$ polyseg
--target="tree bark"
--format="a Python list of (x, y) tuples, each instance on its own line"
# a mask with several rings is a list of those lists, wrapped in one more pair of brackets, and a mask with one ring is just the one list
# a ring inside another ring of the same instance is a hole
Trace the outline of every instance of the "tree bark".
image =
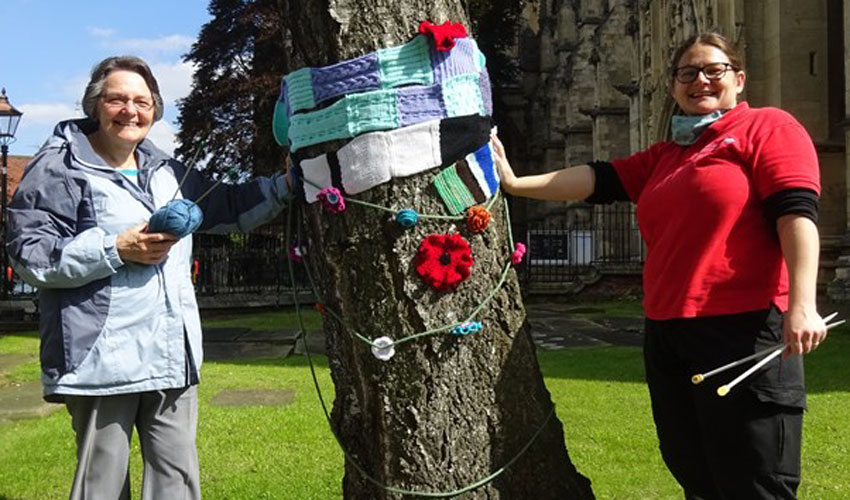
[[(390, 213), (348, 203), (346, 211), (337, 215), (323, 213), (318, 203), (305, 208), (308, 265), (315, 271), (324, 305), (342, 318), (344, 324), (326, 314), (327, 350), (335, 391), (331, 422), (347, 454), (343, 484), (345, 499), (396, 499), (413, 497), (391, 492), (373, 484), (352, 464), (352, 460), (382, 485), (421, 492), (455, 491), (484, 478), (507, 464), (541, 430), (529, 448), (494, 480), (460, 497), (472, 499), (593, 499), (590, 482), (576, 471), (565, 448), (563, 431), (542, 378), (527, 325), (515, 271), (475, 319), (483, 323), (483, 331), (463, 338), (445, 334), (423, 337), (398, 346), (394, 358), (385, 362), (374, 358), (368, 345), (351, 335), (353, 330), (373, 339), (384, 335), (396, 339), (463, 320), (496, 288), (511, 253), (501, 198), (493, 206), (493, 219), (484, 234), (471, 234), (461, 222), (422, 220), (410, 230), (399, 227)], [(421, 20), (469, 22), (460, 0), (277, 0), (294, 53), (287, 55), (296, 64), (318, 67), (409, 41)], [(470, 243), (474, 260), (471, 276), (452, 293), (432, 292), (418, 277), (412, 262), (425, 235), (459, 233)], [(421, 213), (441, 214), (445, 211), (430, 183), (433, 171), (408, 178), (398, 179), (355, 196), (360, 199), (396, 209), (413, 208)], [(339, 141), (299, 150), (309, 157), (340, 147)]]

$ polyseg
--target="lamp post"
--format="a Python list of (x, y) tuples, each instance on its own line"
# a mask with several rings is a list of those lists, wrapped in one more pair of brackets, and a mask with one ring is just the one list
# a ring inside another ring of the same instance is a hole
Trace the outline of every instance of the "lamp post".
[(21, 117), (23, 113), (14, 108), (8, 101), (4, 87), (0, 92), (0, 156), (2, 156), (2, 169), (0, 173), (0, 205), (0, 225), (2, 225), (2, 262), (3, 266), (2, 277), (2, 299), (8, 299), (10, 290), (10, 280), (7, 273), (9, 266), (6, 249), (7, 233), (7, 165), (8, 145), (15, 141), (15, 133)]

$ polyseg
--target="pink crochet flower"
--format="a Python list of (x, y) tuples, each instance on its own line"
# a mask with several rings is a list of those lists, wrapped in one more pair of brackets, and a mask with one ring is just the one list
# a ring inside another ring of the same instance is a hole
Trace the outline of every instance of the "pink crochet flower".
[(291, 244), (289, 251), (289, 259), (296, 263), (301, 263), (303, 259), (304, 252), (304, 248), (299, 245)]
[(339, 190), (334, 187), (330, 187), (322, 189), (318, 192), (317, 197), (321, 202), (325, 210), (330, 213), (337, 214), (345, 211), (346, 207), (344, 200)]
[(519, 264), (522, 260), (526, 251), (526, 246), (522, 243), (519, 242), (515, 244), (515, 249), (512, 254), (511, 259), (513, 264), (515, 265)]

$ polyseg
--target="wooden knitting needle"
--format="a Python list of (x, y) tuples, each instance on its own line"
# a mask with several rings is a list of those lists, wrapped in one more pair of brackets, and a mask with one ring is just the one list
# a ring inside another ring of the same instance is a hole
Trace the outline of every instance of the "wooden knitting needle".
[[(771, 360), (781, 354), (785, 350), (785, 346), (783, 345), (747, 370), (728, 384), (718, 387), (717, 394), (722, 397), (728, 394), (732, 388), (744, 379), (756, 371)], [(835, 327), (846, 322), (845, 320), (841, 320), (826, 326), (827, 329)]]
[[(774, 351), (778, 347), (771, 347), (755, 353), (751, 355), (732, 362), (710, 371), (703, 374), (694, 374), (691, 379), (692, 383), (696, 385), (702, 382), (706, 379), (712, 376), (752, 360), (769, 354)], [(835, 312), (822, 319), (825, 323), (835, 318), (839, 313)], [(828, 330), (845, 322), (844, 319), (831, 325), (826, 325)]]
[(782, 346), (774, 351), (754, 365), (747, 370), (728, 384), (718, 387), (717, 394), (722, 397), (728, 394), (734, 386), (777, 356), (781, 354), (786, 346)]

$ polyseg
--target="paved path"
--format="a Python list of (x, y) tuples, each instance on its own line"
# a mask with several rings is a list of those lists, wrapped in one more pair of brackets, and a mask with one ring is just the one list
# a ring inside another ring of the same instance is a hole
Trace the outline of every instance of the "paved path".
[[(642, 342), (643, 319), (638, 317), (607, 317), (605, 311), (586, 307), (575, 308), (562, 304), (531, 304), (526, 306), (533, 339), (539, 348), (549, 350), (583, 347), (613, 345), (640, 346)], [(297, 339), (296, 333), (291, 331), (256, 331), (245, 328), (205, 328), (204, 333), (205, 360), (277, 358), (305, 354), (304, 339)], [(41, 398), (40, 382), (28, 382), (0, 388), (0, 423), (9, 420), (42, 417), (63, 407), (59, 405), (45, 403)], [(20, 364), (34, 360), (36, 355), (0, 355), (0, 379)], [(307, 347), (311, 353), (324, 353), (324, 337), (321, 332), (310, 332), (306, 335)], [(267, 401), (270, 395), (248, 394), (248, 400)], [(283, 395), (284, 401), (289, 396)]]

